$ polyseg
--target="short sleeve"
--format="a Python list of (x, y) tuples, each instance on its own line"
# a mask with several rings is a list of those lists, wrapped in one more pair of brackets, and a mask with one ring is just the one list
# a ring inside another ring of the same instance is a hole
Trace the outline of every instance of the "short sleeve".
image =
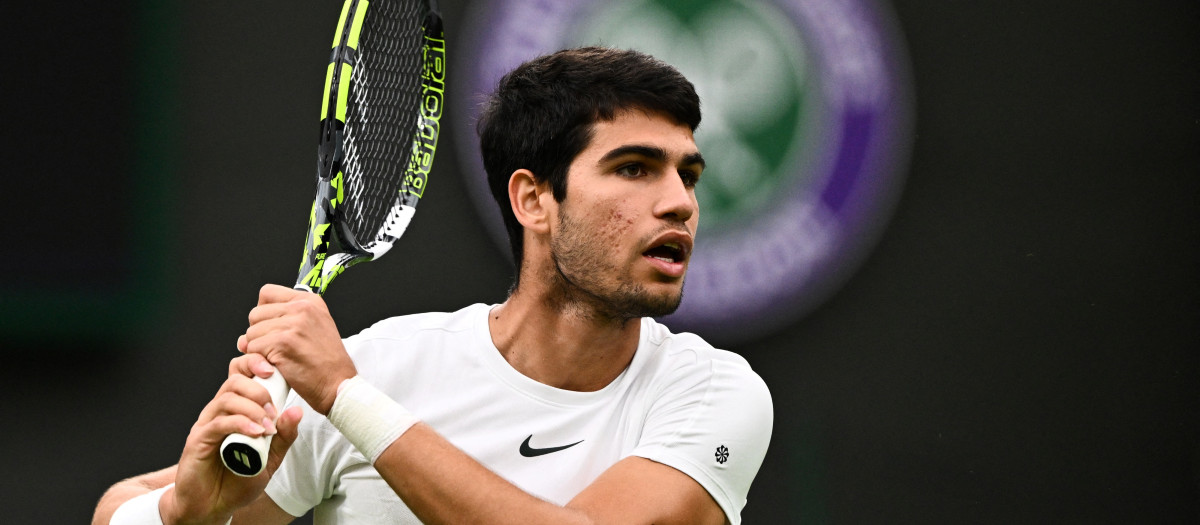
[(716, 350), (722, 354), (712, 359), (701, 359), (674, 372), (661, 394), (652, 405), (641, 439), (632, 454), (670, 466), (687, 474), (704, 487), (725, 512), (729, 524), (738, 525), (750, 486), (761, 465), (769, 443), (773, 424), (773, 408), (769, 390), (761, 379), (740, 356)]
[(299, 425), (297, 438), (290, 447), (281, 464), (268, 483), (265, 492), (281, 509), (296, 517), (301, 516), (333, 494), (336, 474), (346, 466), (339, 464), (350, 457), (349, 450), (341, 450), (351, 446), (343, 439), (338, 439), (339, 435), (326, 418), (307, 405), (296, 393), (292, 391), (287, 406), (303, 406), (304, 412)]

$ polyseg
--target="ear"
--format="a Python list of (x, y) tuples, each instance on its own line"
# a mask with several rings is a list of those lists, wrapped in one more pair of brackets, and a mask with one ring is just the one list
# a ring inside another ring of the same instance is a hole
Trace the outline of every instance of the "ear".
[(510, 177), (508, 188), (509, 200), (515, 217), (525, 230), (535, 233), (548, 233), (554, 212), (555, 201), (548, 183), (539, 183), (532, 172), (526, 169), (518, 169)]

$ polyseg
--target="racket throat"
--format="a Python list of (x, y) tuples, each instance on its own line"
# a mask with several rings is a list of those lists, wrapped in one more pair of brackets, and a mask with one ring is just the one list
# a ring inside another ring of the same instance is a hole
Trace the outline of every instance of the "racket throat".
[(330, 181), (343, 170), (343, 166), (345, 155), (343, 145), (344, 123), (334, 118), (324, 118), (320, 124), (320, 139), (318, 147), (317, 175), (318, 181)]
[(305, 289), (321, 295), (331, 281), (347, 267), (362, 260), (369, 260), (373, 256), (361, 249), (353, 234), (339, 217), (344, 212), (345, 188), (344, 174), (339, 170), (330, 180), (318, 180), (316, 195), (310, 216), (308, 234), (295, 288)]

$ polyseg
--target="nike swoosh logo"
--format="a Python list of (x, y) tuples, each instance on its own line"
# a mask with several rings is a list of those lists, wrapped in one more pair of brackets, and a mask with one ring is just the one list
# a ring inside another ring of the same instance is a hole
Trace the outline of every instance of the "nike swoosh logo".
[(560, 451), (582, 443), (583, 440), (570, 444), (562, 446), (545, 448), (534, 448), (530, 446), (530, 441), (533, 435), (529, 435), (520, 446), (520, 454), (525, 457), (535, 457)]

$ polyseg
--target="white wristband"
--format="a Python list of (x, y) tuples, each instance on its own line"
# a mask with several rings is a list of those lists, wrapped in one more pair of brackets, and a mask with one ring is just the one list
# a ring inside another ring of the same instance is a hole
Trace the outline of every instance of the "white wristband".
[(358, 376), (343, 381), (339, 388), (338, 393), (328, 415), (328, 419), (373, 465), (383, 451), (419, 420), (402, 406)]
[[(175, 484), (171, 483), (163, 487), (130, 499), (119, 506), (110, 519), (109, 525), (163, 525), (159, 509), (159, 503), (165, 492)], [(232, 521), (232, 516), (225, 524), (230, 525)]]
[(174, 483), (130, 499), (119, 506), (110, 519), (109, 525), (163, 525), (159, 512), (159, 502), (166, 490), (171, 487)]

